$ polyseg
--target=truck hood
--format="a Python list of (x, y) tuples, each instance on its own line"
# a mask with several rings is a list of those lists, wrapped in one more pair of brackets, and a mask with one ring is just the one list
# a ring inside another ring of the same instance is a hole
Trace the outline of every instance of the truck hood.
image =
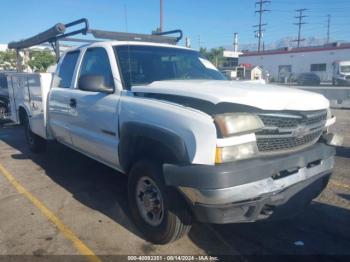
[(163, 94), (188, 97), (209, 101), (214, 104), (225, 103), (231, 103), (244, 105), (266, 110), (284, 110), (307, 111), (325, 109), (329, 107), (329, 101), (322, 95), (315, 93), (301, 90), (294, 88), (289, 88), (266, 84), (268, 85), (235, 81), (193, 80), (173, 80), (171, 81), (157, 81), (145, 86), (136, 86), (132, 87), (132, 92), (144, 93)]

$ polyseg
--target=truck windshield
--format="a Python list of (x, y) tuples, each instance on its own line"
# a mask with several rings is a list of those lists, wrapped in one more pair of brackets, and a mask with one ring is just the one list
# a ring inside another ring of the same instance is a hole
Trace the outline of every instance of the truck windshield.
[(350, 65), (348, 66), (341, 66), (340, 68), (340, 72), (343, 73), (350, 73)]
[(129, 88), (132, 86), (149, 84), (155, 81), (170, 80), (189, 80), (200, 79), (221, 80), (225, 80), (225, 78), (208, 60), (201, 58), (198, 52), (190, 50), (174, 48), (147, 46), (131, 46), (116, 46), (115, 51), (125, 86)]

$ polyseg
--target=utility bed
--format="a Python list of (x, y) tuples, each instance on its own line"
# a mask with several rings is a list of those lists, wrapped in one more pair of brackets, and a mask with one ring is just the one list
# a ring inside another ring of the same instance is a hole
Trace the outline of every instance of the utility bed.
[(5, 74), (7, 81), (9, 101), (9, 119), (16, 123), (21, 123), (21, 112), (30, 112), (29, 118), (30, 118), (31, 129), (37, 134), (46, 139), (46, 102), (48, 93), (50, 89), (52, 78), (52, 73), (25, 73), (9, 72)]

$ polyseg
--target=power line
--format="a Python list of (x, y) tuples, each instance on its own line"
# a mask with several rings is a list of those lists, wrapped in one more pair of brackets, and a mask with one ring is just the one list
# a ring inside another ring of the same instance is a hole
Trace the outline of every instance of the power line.
[(268, 24), (262, 22), (262, 14), (271, 10), (264, 9), (264, 5), (267, 3), (268, 3), (272, 2), (268, 0), (260, 0), (256, 2), (255, 1), (255, 5), (259, 5), (259, 9), (254, 12), (259, 14), (259, 24), (253, 26), (257, 28), (258, 29), (254, 31), (255, 35), (258, 39), (258, 52), (262, 51), (261, 50), (263, 34), (263, 32), (266, 30), (262, 28)]
[(298, 19), (298, 22), (293, 24), (298, 25), (298, 37), (297, 39), (292, 41), (293, 42), (297, 42), (297, 46), (299, 49), (301, 41), (302, 42), (305, 41), (305, 38), (301, 38), (301, 31), (302, 25), (306, 24), (303, 19), (308, 16), (303, 15), (303, 11), (304, 12), (309, 9), (303, 8), (304, 9), (299, 9), (295, 10), (298, 14), (298, 15), (294, 17)]

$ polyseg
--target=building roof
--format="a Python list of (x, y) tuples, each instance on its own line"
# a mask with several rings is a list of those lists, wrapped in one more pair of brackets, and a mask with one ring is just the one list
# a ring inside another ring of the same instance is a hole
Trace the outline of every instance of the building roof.
[(329, 51), (333, 50), (337, 50), (350, 49), (350, 43), (345, 43), (341, 44), (336, 42), (337, 43), (332, 43), (321, 46), (314, 46), (295, 48), (287, 48), (289, 47), (279, 49), (260, 51), (262, 52), (254, 51), (243, 51), (243, 53), (240, 57), (253, 56), (273, 55), (282, 54), (299, 53), (310, 52)]

